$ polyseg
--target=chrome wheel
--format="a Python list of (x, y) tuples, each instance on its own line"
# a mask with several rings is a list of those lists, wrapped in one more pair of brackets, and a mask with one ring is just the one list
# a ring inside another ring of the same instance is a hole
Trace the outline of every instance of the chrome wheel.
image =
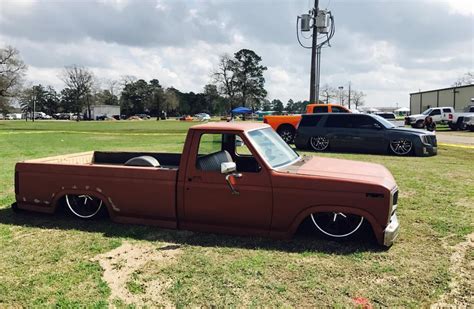
[(66, 195), (65, 197), (69, 210), (75, 215), (80, 218), (84, 219), (88, 219), (92, 218), (98, 214), (102, 207), (102, 200), (88, 195)]
[(283, 128), (279, 130), (278, 133), (283, 140), (287, 143), (289, 144), (293, 142), (294, 138), (294, 131), (288, 128)]
[(406, 155), (410, 153), (413, 147), (412, 142), (406, 139), (398, 139), (390, 142), (390, 147), (393, 153), (397, 155)]
[(319, 136), (315, 136), (317, 137), (311, 137), (310, 142), (311, 147), (315, 150), (318, 151), (323, 151), (327, 149), (329, 145), (329, 141), (327, 137)]
[(338, 238), (342, 238), (347, 237), (355, 233), (361, 226), (363, 222), (364, 218), (361, 216), (351, 214), (347, 214), (339, 212), (327, 212), (323, 213), (317, 213), (311, 214), (311, 218), (316, 228), (324, 234), (331, 237)]

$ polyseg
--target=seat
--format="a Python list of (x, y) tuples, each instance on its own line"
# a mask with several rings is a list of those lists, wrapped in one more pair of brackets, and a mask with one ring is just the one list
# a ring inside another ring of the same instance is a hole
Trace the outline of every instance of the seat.
[(127, 166), (131, 166), (150, 167), (160, 167), (160, 164), (157, 159), (151, 156), (138, 156), (140, 157), (135, 157), (128, 160), (124, 165)]
[(221, 168), (221, 163), (228, 162), (233, 162), (231, 155), (225, 150), (213, 153), (198, 158), (196, 164), (198, 169), (206, 171), (215, 171), (220, 172)]

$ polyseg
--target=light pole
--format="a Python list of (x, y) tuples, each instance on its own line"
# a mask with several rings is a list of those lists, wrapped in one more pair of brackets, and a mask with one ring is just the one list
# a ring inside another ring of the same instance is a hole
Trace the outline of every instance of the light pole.
[(343, 105), (343, 91), (344, 87), (343, 86), (339, 86), (338, 88), (340, 92), (340, 104)]

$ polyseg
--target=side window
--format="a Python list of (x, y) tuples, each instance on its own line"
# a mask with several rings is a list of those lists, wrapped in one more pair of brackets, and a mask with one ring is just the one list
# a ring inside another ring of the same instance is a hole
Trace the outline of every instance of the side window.
[(221, 134), (203, 134), (201, 136), (198, 151), (198, 155), (200, 156), (207, 155), (218, 152), (222, 150), (223, 150), (222, 145), (223, 135)]
[(317, 106), (313, 108), (313, 113), (327, 113), (328, 111), (328, 106)]
[(375, 129), (378, 125), (380, 128), (380, 126), (377, 121), (369, 116), (357, 116), (359, 117), (354, 117), (354, 128), (363, 129)]
[(349, 116), (343, 115), (337, 115), (339, 116), (333, 115), (329, 115), (327, 120), (326, 123), (326, 127), (335, 128), (345, 128), (352, 127), (352, 122)]
[(335, 113), (346, 113), (348, 112), (344, 109), (340, 107), (336, 106), (332, 106), (332, 112)]
[(307, 115), (303, 116), (299, 125), (299, 127), (313, 127), (317, 126), (318, 122), (321, 120), (322, 116), (320, 115)]
[(441, 113), (440, 109), (437, 109), (433, 110), (430, 114), (430, 116), (440, 115)]
[(250, 151), (243, 141), (239, 136), (236, 136), (235, 143), (235, 153), (240, 156), (247, 156), (252, 155)]
[(443, 111), (445, 113), (451, 113), (451, 109), (447, 108), (444, 108)]

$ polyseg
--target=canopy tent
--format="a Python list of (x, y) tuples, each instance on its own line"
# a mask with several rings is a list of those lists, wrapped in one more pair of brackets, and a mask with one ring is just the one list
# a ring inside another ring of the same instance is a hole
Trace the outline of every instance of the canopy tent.
[(410, 112), (410, 109), (406, 107), (403, 107), (399, 108), (393, 111), (396, 112)]
[(252, 110), (248, 108), (244, 107), (238, 107), (234, 109), (230, 112), (233, 114), (251, 114), (252, 112)]

